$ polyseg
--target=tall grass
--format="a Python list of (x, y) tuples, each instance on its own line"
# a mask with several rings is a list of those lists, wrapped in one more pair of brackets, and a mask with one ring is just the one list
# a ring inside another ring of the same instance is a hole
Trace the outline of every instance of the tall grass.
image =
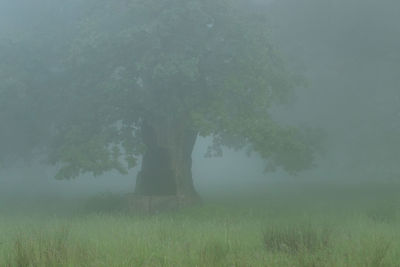
[[(332, 198), (327, 189), (326, 194), (319, 189), (313, 204), (309, 200), (314, 191), (308, 188), (304, 197), (289, 197), (279, 194), (247, 204), (207, 203), (201, 207), (187, 208), (180, 211), (154, 215), (132, 215), (125, 212), (124, 203), (115, 196), (106, 195), (85, 201), (84, 210), (80, 209), (75, 215), (64, 215), (60, 213), (56, 215), (39, 216), (34, 214), (18, 215), (0, 214), (0, 266), (189, 266), (340, 266), (400, 266), (400, 223), (398, 215), (397, 205), (387, 208), (386, 194), (382, 193), (369, 200), (370, 189), (363, 195), (358, 188), (357, 197), (349, 195), (353, 191), (343, 190), (341, 198)], [(343, 202), (346, 198), (346, 205), (336, 204), (332, 206), (332, 201)], [(108, 204), (107, 199), (113, 199), (112, 203)], [(377, 197), (383, 201), (376, 201)]]
[(63, 225), (57, 227), (57, 229), (49, 231), (37, 231), (29, 233), (21, 233), (17, 234), (12, 242), (13, 246), (13, 249), (5, 261), (4, 266), (16, 266), (20, 267), (37, 266), (72, 266), (74, 262), (83, 266), (88, 263), (88, 254), (84, 247), (83, 247), (78, 243), (69, 242), (68, 240), (70, 228)]

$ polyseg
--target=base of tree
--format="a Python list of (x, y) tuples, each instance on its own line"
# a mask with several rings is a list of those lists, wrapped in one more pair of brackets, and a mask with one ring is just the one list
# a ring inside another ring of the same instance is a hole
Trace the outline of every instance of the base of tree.
[(201, 204), (201, 200), (198, 196), (192, 197), (179, 196), (175, 195), (157, 196), (148, 196), (133, 194), (128, 195), (129, 207), (130, 212), (140, 214), (159, 214), (157, 213), (176, 211), (182, 208), (193, 206)]

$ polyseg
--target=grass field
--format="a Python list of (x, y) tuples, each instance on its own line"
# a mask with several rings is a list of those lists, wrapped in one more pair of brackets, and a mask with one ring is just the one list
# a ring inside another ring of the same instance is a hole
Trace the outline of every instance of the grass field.
[(13, 209), (3, 202), (0, 220), (0, 266), (400, 266), (400, 184), (369, 184), (334, 185), (308, 184), (276, 185), (244, 195), (236, 194), (223, 194), (219, 198), (208, 197), (202, 206), (188, 208), (180, 211), (154, 215), (132, 215), (125, 211), (125, 201), (118, 195), (108, 194), (75, 203), (73, 208), (66, 209), (64, 204), (57, 209), (56, 200), (42, 202), (42, 208), (51, 202), (51, 208), (40, 210), (29, 207), (31, 212)]

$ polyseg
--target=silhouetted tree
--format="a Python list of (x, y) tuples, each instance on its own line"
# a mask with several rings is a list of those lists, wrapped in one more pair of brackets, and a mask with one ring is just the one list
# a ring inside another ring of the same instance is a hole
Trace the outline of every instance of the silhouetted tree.
[(278, 124), (268, 113), (272, 104), (285, 102), (298, 81), (285, 67), (270, 39), (265, 11), (261, 6), (254, 8), (242, 1), (212, 0), (138, 0), (120, 1), (81, 1), (86, 11), (75, 23), (66, 24), (72, 33), (71, 38), (59, 37), (66, 42), (48, 42), (38, 47), (60, 52), (53, 57), (57, 63), (40, 61), (49, 72), (48, 78), (39, 85), (37, 92), (32, 89), (29, 80), (22, 78), (24, 86), (16, 84), (11, 91), (15, 93), (22, 86), (29, 88), (32, 99), (45, 93), (39, 107), (53, 114), (46, 123), (49, 137), (44, 142), (50, 162), (62, 164), (57, 178), (73, 178), (84, 172), (91, 172), (96, 175), (114, 169), (126, 174), (128, 168), (135, 166), (139, 156), (143, 156), (141, 171), (137, 179), (136, 193), (140, 195), (178, 195), (193, 199), (197, 198), (191, 175), (191, 154), (198, 136), (213, 136), (213, 144), (210, 148), (210, 154), (217, 155), (221, 153), (221, 146), (247, 149), (256, 152), (272, 166), (280, 166), (293, 173), (311, 166), (313, 155), (313, 147), (306, 134), (295, 128)]

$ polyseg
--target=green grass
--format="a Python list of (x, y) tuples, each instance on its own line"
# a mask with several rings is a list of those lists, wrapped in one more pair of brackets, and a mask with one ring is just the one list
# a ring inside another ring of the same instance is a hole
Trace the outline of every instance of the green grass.
[[(190, 208), (178, 212), (146, 216), (131, 215), (123, 210), (125, 203), (112, 195), (98, 196), (82, 203), (82, 207), (74, 213), (65, 214), (61, 211), (51, 215), (43, 213), (0, 213), (0, 266), (268, 266), (400, 266), (400, 220), (399, 215), (400, 187), (372, 185), (364, 186), (309, 186), (303, 185), (289, 188), (282, 185), (266, 189), (263, 195), (254, 196), (250, 199), (245, 197), (235, 199), (225, 196), (220, 200), (207, 201), (203, 206)], [(108, 199), (113, 203), (106, 205)]]

